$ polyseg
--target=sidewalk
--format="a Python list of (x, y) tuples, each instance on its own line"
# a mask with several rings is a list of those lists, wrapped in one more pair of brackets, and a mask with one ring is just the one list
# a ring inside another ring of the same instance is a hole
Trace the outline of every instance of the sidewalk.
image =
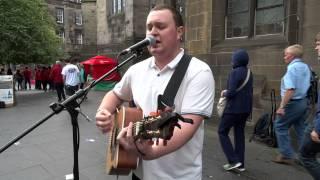
[[(0, 154), (0, 180), (15, 180), (19, 179), (32, 180), (61, 180), (65, 179), (65, 175), (72, 173), (73, 163), (72, 128), (69, 113), (65, 112), (55, 115), (35, 129), (29, 134), (24, 137), (17, 143)], [(270, 161), (277, 153), (277, 150), (254, 142), (250, 143), (246, 139), (246, 167), (247, 171), (240, 174), (224, 171), (222, 166), (226, 161), (221, 149), (216, 131), (217, 122), (212, 120), (207, 120), (205, 124), (205, 137), (203, 157), (203, 180), (231, 180), (235, 179), (244, 180), (287, 180), (306, 180), (311, 178), (302, 167), (297, 165), (291, 166), (275, 164)], [(46, 92), (33, 90), (17, 92), (17, 105), (10, 108), (0, 109), (0, 146), (2, 147), (25, 130), (52, 112), (49, 107), (49, 104), (57, 100), (55, 92)], [(80, 114), (78, 119), (80, 131), (79, 166), (80, 176), (80, 180), (117, 180), (116, 176), (106, 176), (105, 169), (106, 143), (107, 139), (96, 127), (94, 122), (89, 122)], [(82, 111), (94, 120), (95, 111), (105, 93), (98, 91), (92, 91), (88, 94), (88, 98), (81, 106)], [(119, 180), (129, 180), (130, 177), (120, 175)]]

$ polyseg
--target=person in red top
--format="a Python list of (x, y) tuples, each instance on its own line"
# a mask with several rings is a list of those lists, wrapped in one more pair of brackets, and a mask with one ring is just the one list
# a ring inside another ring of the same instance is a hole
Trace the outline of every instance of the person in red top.
[(53, 82), (55, 88), (57, 92), (58, 98), (58, 102), (61, 102), (62, 98), (63, 98), (64, 101), (66, 99), (64, 91), (64, 87), (63, 78), (62, 73), (61, 75), (62, 69), (61, 63), (60, 61), (56, 61), (56, 64), (52, 67), (50, 75), (50, 78)]
[(38, 66), (35, 70), (35, 89), (39, 90), (43, 89), (41, 87), (42, 82), (41, 71), (41, 66)]
[(47, 67), (43, 66), (41, 73), (42, 81), (43, 90), (46, 92), (47, 90), (47, 86), (49, 79), (50, 72), (48, 71)]
[(31, 74), (32, 74), (28, 67), (26, 65), (24, 72), (23, 70), (24, 83), (25, 81), (24, 86), (26, 90), (27, 88), (27, 82), (29, 86), (29, 90), (31, 90)]

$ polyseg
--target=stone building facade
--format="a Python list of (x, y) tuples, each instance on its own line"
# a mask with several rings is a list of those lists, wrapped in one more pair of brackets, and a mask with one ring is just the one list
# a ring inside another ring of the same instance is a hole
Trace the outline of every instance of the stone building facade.
[(55, 20), (57, 24), (57, 33), (63, 40), (63, 46), (66, 57), (75, 56), (79, 56), (82, 52), (82, 47), (84, 43), (83, 21), (83, 17), (81, 7), (81, 0), (46, 0), (48, 6), (49, 12)]
[(124, 49), (129, 45), (133, 44), (145, 38), (145, 23), (146, 17), (149, 11), (155, 4), (164, 3), (173, 3), (169, 0), (96, 0), (97, 2), (97, 49), (99, 54), (106, 54), (112, 57), (115, 57), (119, 51), (119, 50)]
[(82, 6), (81, 6), (83, 17), (83, 43), (81, 53), (81, 60), (84, 60), (94, 56), (97, 54), (97, 11), (96, 0), (82, 0)]
[(148, 12), (155, 4), (162, 3), (167, 3), (176, 6), (183, 14), (185, 20), (186, 30), (184, 41), (184, 47), (190, 54), (204, 60), (209, 64), (213, 71), (216, 83), (216, 97), (218, 97), (221, 91), (226, 85), (227, 74), (230, 72), (231, 67), (230, 63), (232, 51), (239, 48), (247, 49), (250, 57), (250, 68), (254, 75), (254, 103), (253, 120), (257, 119), (262, 113), (270, 111), (270, 105), (269, 96), (271, 89), (275, 89), (277, 97), (279, 94), (280, 80), (286, 69), (286, 65), (283, 60), (283, 50), (286, 46), (297, 43), (303, 45), (305, 49), (304, 60), (319, 73), (319, 69), (316, 54), (313, 49), (314, 45), (314, 36), (320, 29), (320, 22), (317, 18), (316, 12), (320, 7), (320, 0), (274, 0), (270, 1), (260, 0), (187, 0), (183, 1), (157, 0), (97, 0), (97, 49), (99, 54), (113, 55), (114, 56), (121, 50), (138, 41), (145, 37), (145, 22)]

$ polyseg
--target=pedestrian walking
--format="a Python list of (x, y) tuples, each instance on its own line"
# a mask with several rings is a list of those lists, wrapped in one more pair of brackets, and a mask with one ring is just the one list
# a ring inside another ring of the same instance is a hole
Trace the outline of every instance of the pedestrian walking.
[(48, 84), (49, 80), (49, 77), (50, 73), (47, 67), (45, 66), (43, 66), (41, 72), (41, 76), (42, 82), (41, 80), (42, 84), (42, 88), (46, 93)]
[(10, 68), (8, 68), (7, 71), (7, 75), (13, 75), (12, 69)]
[(23, 89), (22, 85), (23, 86), (22, 84), (23, 80), (23, 76), (20, 71), (20, 69), (17, 69), (15, 74), (14, 75), (14, 81), (17, 82), (17, 90), (22, 90)]
[[(315, 180), (320, 180), (320, 164), (317, 158), (318, 153), (319, 155), (320, 149), (320, 96), (318, 96), (318, 101), (317, 112), (315, 117), (313, 121), (309, 123), (308, 127), (306, 129), (301, 147), (300, 148), (299, 155), (299, 159), (302, 164), (307, 170), (314, 179)], [(318, 56), (319, 58), (320, 56), (320, 32), (316, 35), (315, 42), (315, 50), (317, 50)]]
[(62, 73), (62, 70), (61, 61), (56, 61), (56, 64), (54, 65), (50, 74), (50, 79), (52, 79), (54, 86), (55, 89), (57, 93), (58, 98), (58, 102), (62, 102), (61, 101), (66, 99), (64, 91), (63, 77), (61, 73)]
[(79, 88), (79, 82), (80, 84), (79, 77), (79, 70), (77, 66), (75, 65), (74, 64), (76, 60), (77, 59), (72, 58), (70, 59), (66, 59), (66, 64), (63, 68), (61, 73), (63, 77), (66, 94), (69, 96), (72, 96)]
[[(26, 66), (23, 72), (24, 82), (24, 87), (26, 90), (29, 86), (29, 90), (31, 90), (31, 79), (32, 73), (29, 69), (28, 66)], [(27, 85), (28, 83), (28, 87)]]
[(289, 134), (289, 130), (291, 126), (294, 126), (297, 136), (298, 145), (301, 145), (305, 128), (305, 124), (307, 108), (307, 92), (310, 86), (311, 72), (308, 65), (304, 63), (302, 58), (303, 52), (303, 46), (296, 44), (286, 48), (284, 51), (284, 61), (287, 65), (287, 70), (285, 74), (281, 80), (281, 102), (279, 107), (276, 112), (276, 118), (274, 122), (274, 126), (278, 144), (279, 155), (275, 157), (272, 161), (276, 163), (289, 164), (293, 164), (296, 158), (296, 154), (291, 144), (291, 140)]
[[(232, 56), (232, 70), (228, 76), (227, 85), (227, 89), (222, 91), (221, 96), (227, 97), (227, 104), (222, 116), (219, 126), (218, 131), (219, 138), (222, 149), (227, 159), (228, 163), (222, 166), (226, 170), (231, 170), (236, 168), (240, 171), (245, 171), (245, 127), (247, 118), (251, 114), (252, 110), (253, 88), (253, 76), (247, 66), (249, 62), (249, 58), (248, 54), (245, 50), (241, 49), (235, 51)], [(234, 131), (234, 146), (232, 145), (229, 134), (232, 127)]]
[(38, 65), (35, 70), (35, 89), (39, 90), (43, 89), (41, 88), (42, 82), (41, 67), (40, 65), (39, 65)]
[(79, 72), (80, 85), (80, 89), (83, 89), (87, 80), (87, 76), (85, 71), (84, 66), (83, 64), (79, 63), (79, 65), (78, 65), (80, 73)]

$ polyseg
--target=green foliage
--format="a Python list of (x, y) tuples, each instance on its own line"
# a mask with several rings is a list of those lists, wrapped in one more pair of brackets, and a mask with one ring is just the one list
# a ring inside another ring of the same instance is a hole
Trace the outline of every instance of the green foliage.
[(52, 62), (61, 56), (63, 52), (62, 47), (62, 43), (60, 39), (56, 34), (56, 24), (48, 12), (47, 5), (44, 0), (0, 0), (0, 63), (48, 63)]

